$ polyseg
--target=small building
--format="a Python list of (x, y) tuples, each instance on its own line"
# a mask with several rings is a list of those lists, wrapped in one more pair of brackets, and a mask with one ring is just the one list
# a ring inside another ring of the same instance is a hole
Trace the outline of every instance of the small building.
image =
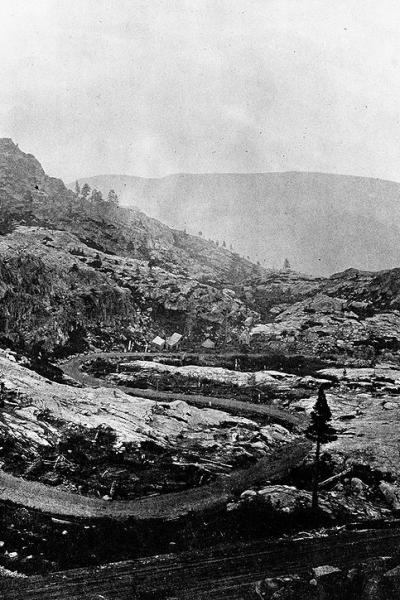
[(162, 338), (160, 336), (156, 336), (151, 342), (152, 346), (157, 348), (157, 350), (162, 350), (165, 346), (166, 341)]
[(215, 342), (213, 341), (209, 338), (208, 338), (202, 343), (202, 347), (206, 349), (210, 349), (210, 350), (215, 348)]
[(183, 336), (181, 334), (174, 332), (171, 336), (167, 338), (166, 343), (168, 348), (177, 348), (182, 339)]

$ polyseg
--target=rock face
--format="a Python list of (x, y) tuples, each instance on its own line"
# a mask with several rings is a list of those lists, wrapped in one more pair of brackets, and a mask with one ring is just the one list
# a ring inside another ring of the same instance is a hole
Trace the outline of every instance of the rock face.
[(189, 380), (196, 380), (202, 382), (211, 382), (234, 386), (241, 388), (253, 386), (264, 386), (269, 385), (286, 390), (299, 384), (301, 378), (285, 373), (273, 371), (266, 371), (251, 372), (235, 371), (220, 367), (207, 367), (191, 365), (179, 367), (151, 361), (138, 360), (128, 363), (122, 363), (118, 366), (122, 371), (128, 373), (128, 375), (121, 374), (117, 377), (121, 381), (129, 381), (129, 372), (139, 372), (143, 375), (147, 372), (151, 372), (166, 373), (174, 375), (178, 375)]
[(89, 343), (98, 348), (126, 348), (130, 341), (134, 348), (144, 349), (146, 343), (158, 332), (172, 332), (177, 328), (190, 339), (203, 339), (207, 332), (217, 338), (225, 336), (225, 327), (229, 328), (231, 336), (238, 338), (241, 332), (241, 323), (251, 312), (240, 300), (228, 295), (222, 290), (158, 267), (149, 268), (148, 261), (114, 256), (94, 250), (69, 233), (36, 227), (19, 227), (13, 232), (0, 237), (0, 329), (5, 340), (31, 351), (35, 346), (50, 352), (81, 352)]
[(377, 273), (365, 272), (350, 269), (326, 279), (311, 278), (294, 273), (272, 273), (250, 285), (241, 285), (235, 288), (240, 298), (260, 316), (260, 321), (249, 328), (249, 342), (252, 348), (258, 350), (267, 349), (284, 353), (303, 354), (324, 357), (337, 356), (342, 363), (347, 359), (370, 361), (378, 354), (399, 356), (400, 314), (398, 309), (400, 288), (400, 270), (396, 269)]
[[(206, 446), (207, 431), (211, 431), (210, 444), (218, 446), (218, 441), (213, 439), (213, 434), (221, 427), (232, 427), (236, 434), (226, 433), (231, 442), (262, 437), (264, 428), (252, 421), (241, 417), (236, 417), (215, 409), (198, 409), (180, 401), (166, 403), (130, 396), (119, 390), (107, 388), (77, 388), (51, 382), (41, 376), (12, 360), (6, 352), (0, 351), (0, 366), (1, 380), (3, 385), (12, 398), (2, 416), (3, 420), (2, 429), (9, 429), (22, 441), (29, 441), (33, 446), (50, 444), (57, 429), (56, 425), (50, 427), (40, 418), (41, 412), (46, 411), (54, 422), (81, 424), (90, 429), (100, 425), (109, 427), (115, 431), (119, 441), (137, 443), (152, 441), (161, 446), (174, 447), (183, 434), (196, 440), (201, 431)], [(267, 442), (262, 447), (268, 448), (268, 435), (269, 427), (266, 427)], [(292, 439), (291, 435), (286, 430), (287, 440)], [(276, 426), (278, 431), (283, 431), (282, 427)]]
[(209, 335), (215, 340), (238, 339), (237, 325), (253, 314), (230, 288), (230, 283), (263, 271), (221, 247), (170, 228), (136, 210), (123, 209), (102, 200), (90, 201), (67, 190), (61, 181), (48, 177), (34, 156), (24, 153), (8, 138), (0, 141), (0, 332), (6, 342), (31, 351), (35, 345), (50, 352), (64, 348), (66, 352), (80, 351), (91, 342), (95, 348), (99, 336), (107, 346), (107, 338), (113, 348), (125, 347), (130, 343), (142, 348), (146, 339), (154, 333), (171, 334), (177, 329), (189, 339), (198, 337), (200, 343)]
[[(398, 392), (390, 394), (384, 391), (371, 393), (371, 379), (368, 383), (361, 381), (349, 386), (345, 381), (330, 389), (327, 395), (328, 403), (332, 412), (332, 423), (338, 433), (338, 439), (324, 446), (325, 451), (335, 456), (339, 465), (347, 465), (356, 464), (385, 473), (392, 473), (396, 478), (400, 477), (399, 465), (398, 436), (398, 424), (400, 420), (400, 405)], [(292, 408), (302, 409), (309, 413), (312, 409), (315, 400), (310, 398), (291, 403)], [(390, 401), (390, 411), (385, 407)]]
[[(250, 509), (257, 509), (272, 510), (275, 518), (286, 517), (298, 518), (298, 523), (311, 510), (311, 492), (286, 485), (268, 485), (256, 491), (251, 489), (245, 490), (237, 501), (228, 505), (228, 511), (242, 510), (246, 507)], [(387, 512), (377, 503), (349, 492), (345, 489), (340, 491), (320, 492), (319, 501), (319, 509), (326, 520), (343, 519), (352, 521), (382, 518)], [(298, 537), (303, 538), (304, 532), (300, 532)]]
[(162, 402), (130, 396), (119, 390), (107, 388), (79, 388), (53, 383), (15, 361), (9, 353), (0, 350), (1, 398), (3, 405), (0, 422), (0, 434), (2, 445), (0, 450), (1, 468), (6, 471), (48, 484), (67, 486), (68, 491), (114, 496), (116, 492), (127, 498), (149, 493), (175, 491), (208, 482), (214, 476), (224, 474), (229, 476), (236, 467), (248, 467), (285, 444), (298, 442), (300, 438), (278, 425), (259, 425), (254, 421), (209, 408), (199, 409), (182, 401)]

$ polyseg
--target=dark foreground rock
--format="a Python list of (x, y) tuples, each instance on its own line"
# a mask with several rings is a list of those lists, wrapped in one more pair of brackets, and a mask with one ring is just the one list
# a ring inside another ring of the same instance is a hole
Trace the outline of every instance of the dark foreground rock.
[(309, 573), (301, 575), (291, 575), (286, 577), (270, 578), (260, 581), (255, 587), (256, 595), (264, 600), (398, 600), (400, 592), (400, 566), (393, 566), (400, 559), (393, 557), (379, 557), (355, 565), (348, 569), (334, 565), (326, 564), (313, 568)]

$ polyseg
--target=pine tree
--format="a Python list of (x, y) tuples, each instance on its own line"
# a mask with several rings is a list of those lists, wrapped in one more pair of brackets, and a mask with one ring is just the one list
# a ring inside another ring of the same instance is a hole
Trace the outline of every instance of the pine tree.
[(119, 205), (119, 198), (116, 192), (112, 189), (111, 189), (108, 194), (108, 202), (109, 202), (114, 205), (117, 206)]
[(84, 184), (81, 189), (81, 194), (83, 198), (87, 199), (91, 191), (91, 189), (88, 183), (84, 183)]
[(286, 257), (284, 261), (283, 268), (285, 270), (290, 270), (291, 268), (290, 262), (289, 261)]
[(315, 451), (313, 475), (312, 496), (312, 509), (317, 511), (318, 505), (318, 483), (321, 445), (337, 439), (336, 431), (329, 423), (332, 416), (326, 397), (323, 384), (321, 385), (318, 393), (318, 397), (311, 413), (311, 423), (306, 431), (306, 436), (310, 439), (316, 442), (316, 447)]
[(90, 199), (92, 203), (98, 203), (103, 201), (102, 192), (96, 189), (93, 189), (91, 195)]
[(75, 184), (75, 191), (77, 196), (79, 196), (81, 191), (81, 189), (78, 181), (76, 181)]

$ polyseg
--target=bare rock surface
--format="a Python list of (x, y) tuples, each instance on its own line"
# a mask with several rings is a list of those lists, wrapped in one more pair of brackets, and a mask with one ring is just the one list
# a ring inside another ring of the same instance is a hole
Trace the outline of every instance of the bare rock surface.
[[(301, 379), (293, 375), (281, 372), (265, 370), (263, 371), (249, 372), (235, 371), (220, 367), (207, 367), (191, 365), (179, 367), (151, 361), (135, 361), (130, 363), (122, 363), (120, 367), (122, 371), (132, 371), (149, 372), (154, 371), (162, 373), (166, 373), (177, 374), (189, 379), (222, 383), (226, 385), (233, 385), (239, 387), (248, 387), (252, 385), (274, 385), (278, 387), (286, 388), (290, 385), (296, 385)], [(122, 373), (118, 378), (122, 381), (130, 378)]]
[[(245, 490), (237, 501), (227, 505), (230, 511), (239, 509), (246, 505), (259, 506), (265, 505), (274, 512), (276, 516), (290, 515), (296, 517), (311, 509), (311, 491), (299, 489), (294, 486), (280, 484), (278, 485), (268, 485), (255, 489)], [(379, 519), (387, 515), (388, 511), (384, 504), (375, 502), (357, 493), (350, 489), (337, 491), (320, 491), (319, 507), (322, 514), (329, 519), (343, 518), (352, 520)], [(299, 537), (303, 536), (300, 532)]]
[[(327, 394), (328, 403), (332, 412), (332, 423), (338, 433), (338, 439), (324, 446), (324, 450), (334, 454), (340, 463), (350, 464), (355, 463), (368, 465), (373, 469), (393, 473), (396, 477), (400, 475), (399, 450), (400, 396), (383, 392), (377, 396), (361, 389), (350, 389), (344, 386), (339, 389), (333, 388)], [(309, 414), (314, 406), (315, 398), (307, 398), (290, 404), (292, 408), (302, 409)], [(367, 375), (362, 372), (362, 380)], [(358, 370), (354, 377), (359, 375)]]
[(110, 427), (115, 432), (120, 443), (129, 442), (139, 444), (151, 441), (162, 447), (176, 448), (180, 447), (207, 448), (211, 454), (227, 460), (238, 452), (250, 453), (257, 457), (267, 453), (271, 445), (296, 438), (280, 425), (261, 426), (248, 419), (233, 416), (222, 411), (208, 408), (200, 409), (181, 401), (162, 403), (152, 400), (130, 396), (119, 390), (107, 388), (75, 388), (52, 382), (10, 359), (6, 352), (0, 352), (0, 367), (1, 379), (11, 399), (5, 403), (5, 408), (2, 414), (2, 430), (10, 433), (16, 438), (33, 446), (48, 445), (54, 442), (59, 434), (59, 426), (64, 423), (79, 424), (90, 429), (100, 426)]

